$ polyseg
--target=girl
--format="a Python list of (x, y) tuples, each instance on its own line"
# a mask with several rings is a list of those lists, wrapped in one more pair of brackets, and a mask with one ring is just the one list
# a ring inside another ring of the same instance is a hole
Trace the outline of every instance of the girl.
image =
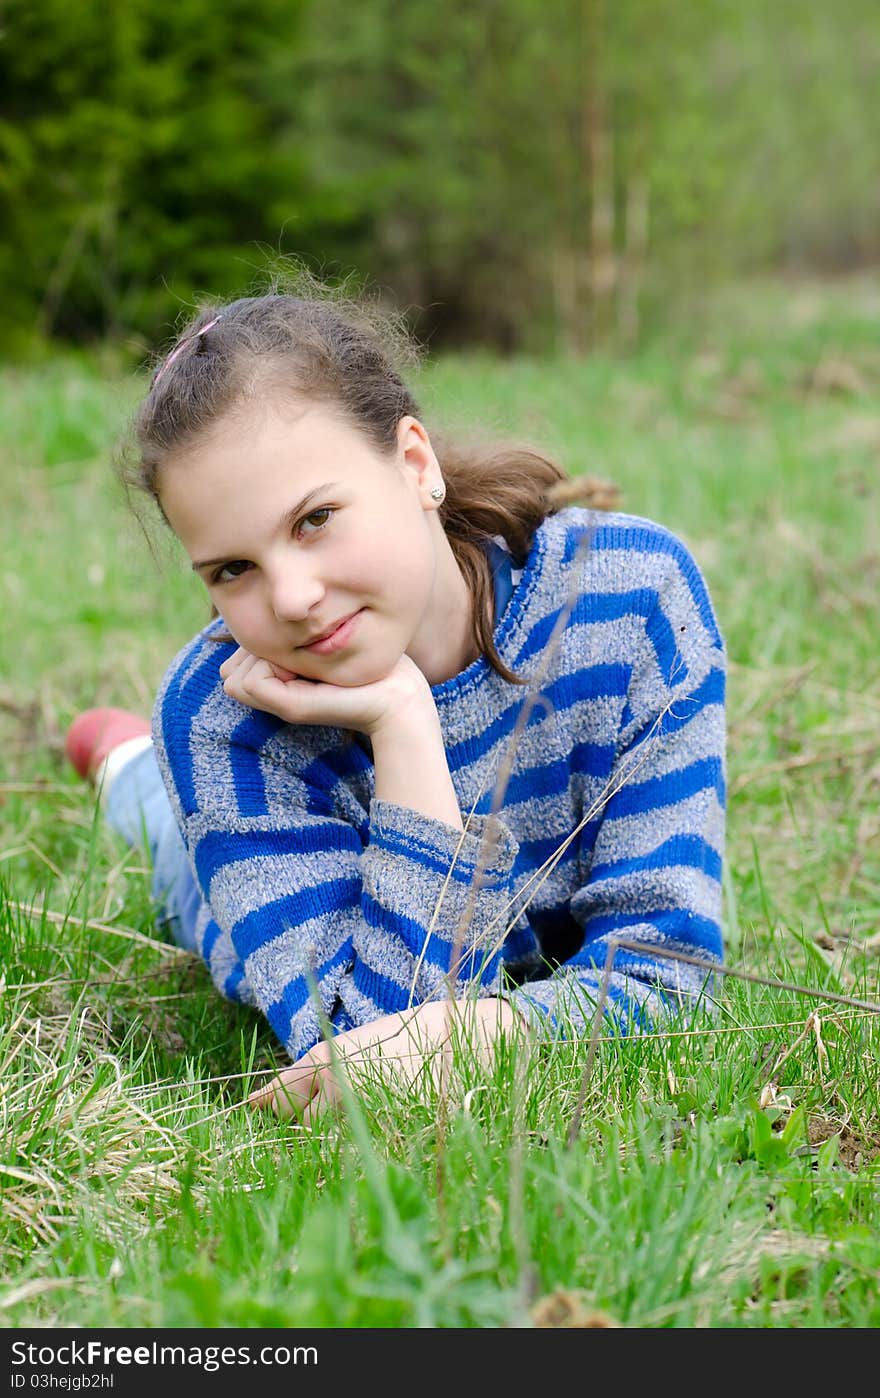
[[(137, 416), (138, 485), (154, 499), (209, 593), (217, 617), (174, 659), (157, 696), (151, 743), (138, 720), (118, 711), (88, 711), (72, 728), (67, 748), (81, 772), (101, 770), (111, 821), (134, 841), (146, 821), (158, 890), (179, 940), (199, 951), (222, 993), (261, 1010), (295, 1063), (251, 1100), (309, 1116), (321, 1101), (336, 1097), (333, 1058), (407, 1056), (411, 1065), (448, 1042), (450, 995), (487, 1045), (520, 1020), (538, 1034), (579, 1033), (591, 1020), (611, 937), (622, 936), (644, 949), (616, 952), (607, 1009), (623, 1032), (644, 1027), (700, 994), (707, 972), (652, 953), (678, 950), (711, 965), (720, 955), (720, 887), (724, 809), (724, 648), (702, 577), (685, 547), (656, 523), (553, 503), (563, 473), (546, 459), (522, 450), (455, 451), (430, 436), (378, 330), (362, 311), (319, 295), (269, 294), (201, 312), (162, 365)], [(334, 1055), (321, 1027), (332, 1026)]]

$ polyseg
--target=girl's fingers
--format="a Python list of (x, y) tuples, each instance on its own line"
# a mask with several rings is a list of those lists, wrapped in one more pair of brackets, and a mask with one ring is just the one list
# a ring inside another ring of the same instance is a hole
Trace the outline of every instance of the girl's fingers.
[(269, 663), (246, 652), (242, 652), (242, 656), (237, 666), (229, 671), (224, 678), (223, 686), (226, 693), (245, 702), (255, 694), (258, 685), (268, 679), (275, 679)]
[(274, 714), (289, 722), (303, 721), (299, 716), (295, 697), (288, 686), (298, 678), (293, 672), (275, 665), (240, 648), (234, 655), (224, 662), (220, 668), (225, 694), (253, 708), (258, 708)]
[(275, 679), (271, 667), (267, 661), (256, 657), (250, 656), (242, 665), (235, 677), (239, 685), (247, 691), (268, 679)]
[(250, 1105), (259, 1109), (271, 1109), (280, 1117), (300, 1116), (306, 1107), (312, 1095), (315, 1076), (314, 1071), (298, 1079), (289, 1071), (277, 1076), (264, 1086), (251, 1093), (248, 1099)]
[(235, 695), (240, 693), (246, 681), (258, 663), (257, 659), (246, 651), (240, 651), (225, 664), (228, 668), (222, 671), (223, 685), (227, 693)]
[[(233, 675), (244, 676), (252, 670), (259, 659), (240, 646), (235, 652), (224, 661), (219, 668), (219, 675), (224, 680)], [(283, 667), (274, 664), (270, 662), (259, 662), (267, 665), (267, 673), (282, 681), (287, 682), (296, 678), (296, 674)]]
[(249, 652), (245, 651), (242, 647), (238, 647), (235, 652), (224, 661), (219, 668), (219, 673), (222, 678), (225, 678), (236, 671), (244, 659), (249, 656)]
[(250, 1094), (248, 1098), (249, 1105), (261, 1109), (272, 1109), (280, 1117), (302, 1117), (312, 1099), (322, 1088), (322, 1079), (328, 1071), (322, 1044), (305, 1055), (291, 1067), (284, 1070), (268, 1083)]
[(333, 1078), (326, 1078), (324, 1088), (312, 1098), (302, 1114), (301, 1123), (304, 1129), (311, 1129), (322, 1122), (327, 1111), (339, 1105), (341, 1098)]
[[(273, 714), (287, 723), (327, 723), (335, 721), (327, 703), (321, 704), (315, 693), (317, 686), (293, 676), (289, 679), (281, 679), (267, 661), (256, 661), (243, 675), (230, 677), (224, 681), (224, 690), (228, 695), (251, 707)], [(320, 687), (325, 690), (332, 689), (329, 685)], [(335, 693), (331, 693), (331, 700), (335, 698)]]

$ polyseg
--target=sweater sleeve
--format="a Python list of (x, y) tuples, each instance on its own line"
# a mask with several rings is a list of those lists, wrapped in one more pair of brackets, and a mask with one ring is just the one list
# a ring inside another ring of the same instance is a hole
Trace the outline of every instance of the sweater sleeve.
[[(581, 862), (589, 874), (571, 898), (571, 915), (583, 929), (583, 941), (577, 952), (550, 974), (507, 994), (542, 1033), (584, 1032), (593, 1020), (611, 942), (618, 936), (642, 949), (616, 949), (607, 989), (606, 1013), (624, 1033), (645, 1029), (692, 1005), (711, 988), (711, 968), (721, 957), (721, 904), (725, 795), (725, 653), (703, 579), (685, 547), (669, 536), (666, 577), (646, 615), (640, 653), (634, 657), (611, 773), (600, 799), (584, 815), (583, 848), (592, 841)], [(655, 949), (699, 958), (701, 966), (652, 954)]]
[[(291, 1056), (296, 1058), (321, 1039), (321, 1014), (342, 1029), (447, 993), (450, 982), (459, 994), (467, 982), (489, 995), (499, 979), (500, 950), (488, 936), (506, 902), (517, 843), (502, 828), (490, 846), (483, 817), (475, 818), (466, 832), (374, 798), (364, 809), (352, 797), (349, 783), (341, 779), (337, 731), (310, 729), (311, 754), (284, 740), (281, 722), (230, 701), (216, 685), (216, 669), (224, 656), (215, 652), (180, 681), (166, 683), (157, 702), (154, 733), (160, 765), (205, 905), (197, 924), (197, 943), (218, 988), (227, 996), (259, 1008)], [(352, 764), (369, 761), (356, 744), (350, 751)]]

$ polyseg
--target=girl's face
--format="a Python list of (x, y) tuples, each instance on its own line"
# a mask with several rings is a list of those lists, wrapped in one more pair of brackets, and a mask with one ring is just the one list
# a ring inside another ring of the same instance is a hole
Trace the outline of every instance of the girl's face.
[(386, 676), (406, 651), (433, 684), (450, 677), (471, 660), (469, 598), (429, 492), (442, 480), (425, 428), (412, 416), (400, 419), (395, 453), (381, 454), (368, 437), (328, 406), (308, 406), (298, 411), (265, 410), (224, 422), (192, 450), (164, 464), (160, 484), (161, 507), (235, 640), (249, 652), (298, 675), (342, 685), (362, 685)]

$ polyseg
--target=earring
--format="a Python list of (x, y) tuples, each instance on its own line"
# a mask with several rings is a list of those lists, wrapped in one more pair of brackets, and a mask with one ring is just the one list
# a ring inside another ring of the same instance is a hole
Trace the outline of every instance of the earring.
[(431, 489), (430, 496), (434, 501), (442, 501), (445, 495), (445, 489), (441, 484)]

